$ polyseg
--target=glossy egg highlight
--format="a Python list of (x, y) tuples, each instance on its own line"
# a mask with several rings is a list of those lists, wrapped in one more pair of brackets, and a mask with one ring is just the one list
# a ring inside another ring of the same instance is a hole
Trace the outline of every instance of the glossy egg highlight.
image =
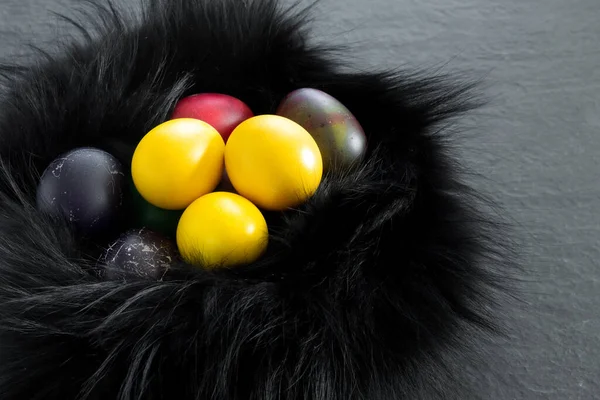
[(265, 210), (282, 210), (300, 205), (313, 195), (319, 186), (322, 177), (323, 169), (321, 154), (316, 142), (302, 126), (284, 117), (273, 115), (260, 115), (244, 121), (233, 131), (225, 150), (225, 163), (228, 176), (237, 192)]
[(186, 209), (181, 218), (177, 230), (177, 245), (184, 260), (191, 264), (206, 268), (230, 267), (250, 263), (258, 259), (264, 252), (268, 243), (268, 230), (266, 222), (261, 212), (250, 201), (239, 195), (227, 192), (213, 192), (196, 200)]
[(224, 141), (218, 132), (207, 123), (196, 119), (185, 118), (168, 121), (156, 127), (142, 138), (133, 155), (131, 171), (134, 183), (138, 191), (146, 201), (157, 207), (169, 210), (182, 210), (199, 197), (214, 190), (220, 181), (223, 173)]
[(363, 128), (351, 112), (339, 101), (330, 95), (320, 90), (309, 88), (302, 88), (294, 91), (287, 95), (278, 107), (276, 114), (290, 119), (298, 123), (310, 133), (317, 143), (322, 155), (325, 170), (342, 170), (347, 169), (358, 163), (364, 158), (367, 148), (367, 140)]
[(181, 118), (194, 118), (206, 122), (215, 128), (221, 135), (226, 143), (232, 131), (243, 121), (253, 116), (251, 109), (242, 101), (234, 97), (225, 94), (213, 93), (204, 93), (186, 97), (180, 100), (177, 104), (171, 117), (172, 119)]

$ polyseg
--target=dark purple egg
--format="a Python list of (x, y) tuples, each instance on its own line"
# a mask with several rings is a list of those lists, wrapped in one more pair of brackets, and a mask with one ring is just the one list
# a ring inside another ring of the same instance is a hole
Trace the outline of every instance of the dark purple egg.
[(344, 170), (359, 162), (364, 158), (367, 148), (367, 139), (362, 127), (352, 113), (339, 101), (330, 95), (320, 90), (309, 88), (295, 90), (287, 95), (281, 103), (276, 113), (297, 123), (306, 129), (316, 141), (322, 155), (324, 170)]
[(117, 159), (107, 152), (94, 148), (79, 148), (64, 154), (50, 163), (42, 175), (37, 191), (37, 207), (41, 211), (56, 215), (61, 215), (74, 225), (79, 232), (86, 236), (95, 236), (104, 234), (113, 229), (119, 217), (123, 202), (123, 195), (127, 182), (123, 167)]
[(173, 242), (165, 237), (152, 231), (143, 228), (141, 229), (131, 230), (125, 233), (107, 249), (103, 257), (103, 261), (105, 265), (105, 276), (109, 279), (119, 279), (129, 276), (136, 276), (156, 280), (161, 280), (176, 260), (178, 256), (177, 248)]

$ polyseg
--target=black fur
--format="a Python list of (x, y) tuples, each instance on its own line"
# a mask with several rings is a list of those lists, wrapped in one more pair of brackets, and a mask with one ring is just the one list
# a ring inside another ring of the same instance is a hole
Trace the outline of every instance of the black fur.
[[(142, 18), (126, 17), (110, 7), (93, 6), (85, 16), (94, 28), (81, 28), (82, 40), (24, 66), (3, 65), (4, 85), (0, 107), (0, 394), (1, 400), (74, 399), (227, 399), (340, 399), (447, 399), (467, 397), (450, 382), (458, 376), (448, 353), (470, 341), (474, 331), (494, 329), (493, 296), (508, 273), (495, 228), (479, 210), (478, 197), (462, 184), (443, 123), (469, 108), (468, 87), (449, 85), (442, 79), (390, 72), (352, 73), (338, 69), (335, 52), (308, 44), (304, 30), (308, 11), (281, 10), (274, 1), (228, 0), (147, 0)], [(55, 156), (79, 146), (96, 146), (115, 154), (128, 166), (135, 145), (148, 130), (166, 119), (179, 97), (198, 92), (212, 91), (232, 94), (249, 104), (256, 114), (272, 113), (286, 93), (301, 87), (317, 87), (340, 99), (357, 117), (367, 132), (370, 149), (365, 165), (343, 175), (327, 175), (314, 198), (296, 210), (270, 215), (271, 245), (263, 260), (239, 269), (209, 272), (181, 265), (165, 281), (106, 281), (94, 272), (98, 248), (73, 235), (67, 224), (36, 212), (34, 199), (37, 177)]]

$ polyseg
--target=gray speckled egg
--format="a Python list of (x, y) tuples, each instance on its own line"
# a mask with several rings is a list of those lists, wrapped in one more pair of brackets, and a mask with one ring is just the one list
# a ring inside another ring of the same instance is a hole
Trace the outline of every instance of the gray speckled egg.
[(173, 264), (178, 259), (178, 253), (175, 244), (170, 240), (159, 234), (143, 228), (142, 229), (130, 230), (119, 237), (107, 250), (103, 258), (105, 266), (105, 277), (108, 279), (121, 279), (127, 276), (136, 276), (156, 280), (161, 280)]

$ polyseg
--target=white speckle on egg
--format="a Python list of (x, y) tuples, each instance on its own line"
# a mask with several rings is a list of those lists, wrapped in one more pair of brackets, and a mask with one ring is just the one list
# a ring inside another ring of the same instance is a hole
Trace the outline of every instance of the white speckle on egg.
[(52, 171), (52, 175), (55, 177), (59, 178), (63, 167), (65, 162), (67, 161), (67, 158), (61, 158)]

